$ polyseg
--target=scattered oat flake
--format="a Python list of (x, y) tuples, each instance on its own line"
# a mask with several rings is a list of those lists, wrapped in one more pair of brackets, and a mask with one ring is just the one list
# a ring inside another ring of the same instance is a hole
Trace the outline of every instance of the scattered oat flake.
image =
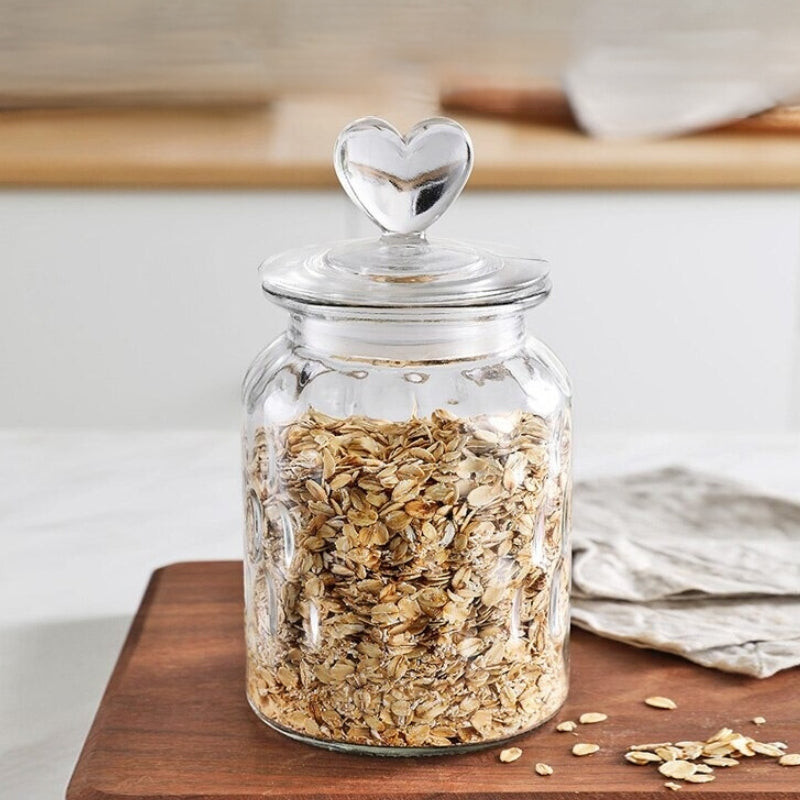
[(736, 766), (740, 763), (737, 759), (728, 757), (717, 756), (717, 757), (704, 758), (704, 763), (713, 767), (729, 767)]
[(548, 776), (554, 774), (554, 769), (549, 765), (545, 763), (539, 762), (534, 767), (536, 773), (542, 776)]
[(732, 729), (724, 727), (719, 730), (706, 741), (710, 743), (730, 738), (734, 733)]
[(501, 751), (499, 755), (499, 760), (504, 763), (510, 763), (515, 761), (521, 757), (523, 751), (518, 747), (511, 747)]
[(711, 774), (703, 774), (695, 773), (687, 776), (684, 780), (690, 783), (707, 783), (711, 782), (715, 779), (715, 775)]
[(696, 773), (696, 765), (690, 762), (682, 760), (671, 760), (663, 763), (658, 767), (658, 771), (666, 777), (684, 780)]
[(589, 724), (598, 723), (606, 720), (609, 718), (606, 714), (599, 712), (588, 712), (580, 715), (579, 720), (580, 724)]
[(669, 781), (664, 783), (664, 786), (674, 791), (680, 790), (682, 788), (681, 785), (671, 781)]
[(681, 745), (679, 742), (677, 746), (681, 748), (681, 757), (685, 760), (695, 760), (703, 755), (703, 743), (688, 743)]
[(556, 731), (563, 732), (573, 732), (577, 728), (577, 724), (571, 720), (566, 720), (558, 723), (556, 727)]
[(740, 764), (739, 755), (750, 757), (758, 755), (774, 758), (783, 766), (800, 766), (800, 753), (784, 754), (787, 744), (780, 742), (763, 743), (730, 728), (724, 726), (704, 742), (688, 740), (673, 744), (666, 742), (655, 745), (632, 745), (623, 757), (632, 764), (642, 765), (663, 761), (658, 764), (658, 770), (663, 776), (690, 783), (709, 783), (715, 779), (714, 767), (732, 767)]
[(749, 745), (754, 741), (748, 737), (738, 734), (734, 736), (729, 740), (729, 744), (737, 751), (741, 754), (750, 757), (755, 756), (755, 752)]
[(756, 716), (751, 720), (754, 724), (759, 725), (765, 724), (767, 720), (762, 716)]
[(649, 763), (660, 763), (662, 760), (660, 756), (646, 751), (630, 751), (625, 754), (625, 759), (631, 763), (638, 765), (645, 765)]
[(748, 744), (751, 750), (762, 755), (777, 758), (783, 756), (783, 751), (779, 748), (773, 745), (761, 743), (761, 742), (752, 741)]
[(600, 746), (593, 743), (576, 743), (572, 748), (572, 753), (576, 756), (583, 756), (592, 754), (600, 750)]
[(712, 743), (707, 743), (703, 748), (703, 754), (709, 756), (722, 756), (729, 755), (736, 752), (735, 748), (727, 742), (716, 742)]
[(648, 705), (655, 708), (673, 710), (677, 708), (677, 704), (670, 698), (659, 696), (653, 696), (646, 698), (644, 702)]
[(656, 748), (655, 753), (664, 761), (670, 761), (677, 760), (682, 754), (680, 749), (671, 745)]

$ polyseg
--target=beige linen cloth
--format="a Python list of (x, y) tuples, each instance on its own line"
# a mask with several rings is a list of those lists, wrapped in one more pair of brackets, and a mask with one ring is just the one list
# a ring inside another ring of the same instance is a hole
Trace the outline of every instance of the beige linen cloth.
[(604, 478), (576, 484), (573, 517), (573, 623), (602, 635), (636, 645), (676, 653), (705, 666), (761, 677), (800, 664), (800, 505), (754, 491), (734, 482), (673, 467), (630, 476)]

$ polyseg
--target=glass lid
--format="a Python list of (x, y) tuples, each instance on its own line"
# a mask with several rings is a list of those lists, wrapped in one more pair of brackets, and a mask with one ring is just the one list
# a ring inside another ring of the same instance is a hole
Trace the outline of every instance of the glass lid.
[(472, 170), (472, 145), (465, 128), (452, 120), (437, 117), (417, 123), (405, 137), (383, 120), (371, 117), (352, 122), (339, 134), (334, 151), (335, 172), (349, 197), (382, 231), (380, 238), (340, 242), (324, 247), (308, 247), (279, 254), (266, 260), (260, 269), (264, 291), (279, 302), (368, 309), (439, 308), (519, 304), (532, 305), (546, 297), (550, 289), (547, 262), (533, 256), (467, 243), (427, 238), (426, 231), (460, 194)]

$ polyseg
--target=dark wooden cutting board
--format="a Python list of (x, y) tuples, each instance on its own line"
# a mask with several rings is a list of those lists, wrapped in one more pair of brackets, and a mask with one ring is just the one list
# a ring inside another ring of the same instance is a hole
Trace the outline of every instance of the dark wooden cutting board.
[[(761, 681), (705, 669), (673, 656), (633, 648), (574, 630), (572, 644), (572, 680), (569, 701), (555, 720), (573, 719), (586, 710), (609, 714), (607, 722), (579, 727), (578, 735), (554, 732), (555, 721), (515, 741), (524, 755), (511, 765), (498, 763), (499, 748), (464, 755), (406, 759), (344, 755), (296, 743), (270, 730), (254, 717), (245, 700), (241, 564), (237, 562), (198, 562), (167, 566), (154, 574), (116, 666), (67, 791), (67, 800), (134, 799), (251, 800), (255, 798), (282, 800), (519, 800), (530, 797), (551, 800), (629, 800), (672, 796), (655, 768), (630, 765), (621, 757), (630, 743), (704, 739), (725, 725), (765, 741), (788, 741), (791, 751), (800, 751), (800, 670), (791, 670)], [(718, 769), (714, 783), (684, 786), (677, 794), (724, 800), (800, 800), (800, 767), (781, 767), (772, 759), (757, 756), (732, 769)], [(642, 704), (649, 695), (667, 695), (679, 703), (676, 711), (657, 710)], [(590, 757), (573, 757), (569, 750), (576, 741), (598, 742), (602, 749)], [(534, 763), (548, 762), (556, 772), (548, 778), (536, 775)], [(768, 723), (757, 727), (749, 720), (764, 715)]]

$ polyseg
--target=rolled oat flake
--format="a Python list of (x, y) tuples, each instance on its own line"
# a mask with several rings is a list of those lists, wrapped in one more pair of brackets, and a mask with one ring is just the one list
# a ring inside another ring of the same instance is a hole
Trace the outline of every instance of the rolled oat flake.
[(459, 195), (472, 169), (472, 146), (466, 131), (455, 122), (438, 118), (420, 122), (405, 137), (381, 119), (365, 118), (346, 127), (333, 151), (335, 170), (349, 198), (381, 229), (378, 237), (304, 248), (269, 258), (260, 269), (265, 295), (289, 312), (289, 329), (256, 357), (243, 382), (247, 699), (260, 720), (294, 739), (337, 750), (394, 755), (460, 751), (496, 745), (544, 723), (558, 711), (567, 694), (571, 424), (569, 379), (555, 356), (526, 331), (526, 311), (545, 299), (551, 288), (546, 263), (530, 254), (427, 237), (427, 230)]

